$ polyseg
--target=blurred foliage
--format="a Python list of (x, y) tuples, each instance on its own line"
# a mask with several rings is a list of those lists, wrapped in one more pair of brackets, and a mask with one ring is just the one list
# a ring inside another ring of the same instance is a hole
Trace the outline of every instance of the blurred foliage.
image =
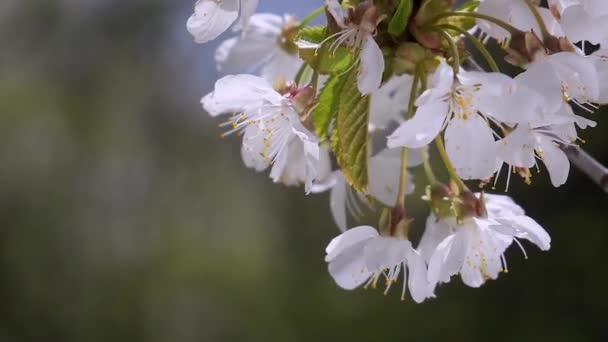
[[(221, 141), (216, 121), (206, 118), (198, 104), (199, 96), (209, 89), (215, 76), (209, 59), (214, 45), (195, 47), (183, 26), (192, 5), (168, 0), (112, 1), (89, 0), (39, 1), (3, 0), (0, 6), (0, 136), (0, 302), (0, 341), (353, 341), (396, 340), (425, 341), (600, 341), (608, 338), (605, 314), (608, 310), (605, 269), (608, 233), (606, 196), (575, 169), (567, 185), (554, 190), (544, 173), (530, 187), (514, 180), (512, 195), (552, 233), (553, 249), (545, 254), (528, 247), (529, 261), (514, 246), (507, 255), (511, 272), (477, 290), (464, 287), (457, 279), (438, 290), (438, 298), (421, 305), (399, 301), (396, 292), (385, 297), (378, 291), (347, 292), (337, 288), (327, 273), (323, 258), (325, 245), (337, 232), (330, 218), (327, 196), (304, 196), (302, 189), (289, 189), (271, 183), (264, 174), (255, 174), (241, 164), (237, 137)], [(582, 134), (590, 140), (585, 146), (604, 163), (608, 162), (606, 114), (595, 114), (600, 128)], [(424, 221), (425, 209), (417, 206), (414, 211), (420, 226)]]

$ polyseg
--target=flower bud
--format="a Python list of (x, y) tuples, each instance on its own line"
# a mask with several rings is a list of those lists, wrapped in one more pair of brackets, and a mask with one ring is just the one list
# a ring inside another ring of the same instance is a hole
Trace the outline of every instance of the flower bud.
[(382, 213), (379, 224), (379, 231), (382, 236), (388, 237), (392, 237), (402, 239), (407, 239), (409, 232), (410, 225), (413, 221), (413, 219), (409, 218), (405, 210), (402, 206), (397, 206), (391, 209), (385, 208)]
[(430, 73), (434, 72), (439, 63), (439, 62), (434, 56), (433, 52), (414, 42), (404, 42), (396, 49), (395, 56), (393, 59), (393, 64), (394, 71), (397, 75), (406, 74), (414, 74), (416, 70), (416, 65), (422, 63), (425, 72)]
[(426, 189), (426, 193), (423, 197), (423, 200), (427, 201), (434, 215), (439, 218), (443, 218), (453, 216), (452, 203), (455, 193), (445, 184), (438, 183), (433, 185), (429, 185)]
[(293, 107), (297, 113), (301, 116), (305, 116), (313, 105), (315, 100), (315, 92), (312, 86), (304, 86), (306, 87), (301, 87), (296, 90), (291, 95), (292, 103)]

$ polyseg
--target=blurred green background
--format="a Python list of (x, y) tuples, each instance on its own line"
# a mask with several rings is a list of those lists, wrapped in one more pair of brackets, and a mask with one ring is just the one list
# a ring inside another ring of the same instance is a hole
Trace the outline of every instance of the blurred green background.
[[(400, 302), (396, 291), (385, 297), (380, 291), (342, 291), (332, 282), (323, 260), (326, 243), (338, 233), (330, 217), (327, 195), (305, 196), (303, 190), (273, 185), (266, 175), (246, 170), (240, 159), (238, 137), (220, 139), (219, 121), (206, 117), (198, 102), (217, 77), (211, 57), (217, 43), (196, 46), (184, 27), (192, 8), (192, 1), (159, 0), (57, 0), (37, 1), (1, 0), (0, 5), (0, 277), (0, 341), (437, 341), (606, 341), (608, 337), (607, 246), (608, 220), (606, 196), (579, 172), (573, 169), (568, 184), (558, 189), (552, 188), (545, 174), (536, 178), (532, 187), (514, 180), (511, 195), (553, 235), (552, 250), (544, 254), (527, 244), (530, 260), (525, 260), (516, 246), (508, 251), (509, 273), (479, 289), (466, 288), (457, 279), (437, 291), (438, 298), (417, 306), (413, 301)], [(608, 136), (606, 114), (595, 114), (600, 127), (581, 135), (589, 141), (584, 147), (606, 164)], [(320, 5), (320, 1), (262, 0), (261, 10), (301, 14)], [(414, 213), (420, 228), (427, 212), (421, 207)]]

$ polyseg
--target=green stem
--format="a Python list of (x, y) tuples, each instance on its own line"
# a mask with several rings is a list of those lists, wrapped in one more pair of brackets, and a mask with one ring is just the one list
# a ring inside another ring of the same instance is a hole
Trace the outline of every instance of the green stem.
[(529, 0), (525, 0), (525, 2), (528, 7), (532, 13), (541, 31), (543, 42), (547, 43), (547, 42), (551, 36), (543, 19), (539, 12), (537, 7)]
[(454, 73), (454, 75), (458, 74), (460, 69), (460, 55), (455, 41), (451, 35), (446, 31), (444, 30), (438, 29), (435, 31), (439, 32), (448, 43), (450, 45), (452, 61), (452, 66)]
[(315, 69), (312, 76), (311, 83), (313, 91), (313, 92), (316, 96), (317, 93), (319, 76), (319, 72)]
[(325, 5), (323, 5), (314, 10), (305, 17), (304, 17), (300, 23), (297, 28), (298, 31), (304, 28), (305, 27), (313, 20), (318, 16), (325, 12)]
[(456, 171), (447, 154), (441, 135), (438, 135), (435, 139), (436, 146), (443, 162), (450, 176), (456, 183), (461, 193), (464, 192), (469, 191), (468, 187), (464, 183), (461, 178), (457, 175)]
[(298, 71), (294, 79), (296, 83), (296, 84), (300, 85), (303, 77), (308, 67), (308, 64), (304, 62)]
[(425, 30), (429, 27), (433, 26), (440, 20), (445, 18), (454, 17), (470, 17), (487, 21), (492, 23), (504, 29), (513, 35), (515, 33), (519, 32), (521, 31), (508, 23), (497, 18), (487, 15), (475, 12), (446, 12), (440, 14), (429, 20), (426, 24), (421, 27), (422, 30)]
[(403, 146), (401, 156), (401, 164), (398, 193), (397, 198), (396, 207), (405, 208), (406, 184), (407, 177), (408, 155), (408, 149)]
[(420, 63), (416, 64), (416, 68), (413, 79), (410, 92), (410, 96), (408, 102), (408, 117), (411, 118), (415, 115), (415, 102), (418, 95), (418, 89), (423, 71)]
[(430, 164), (428, 153), (428, 147), (427, 149), (426, 147), (421, 149), (421, 155), (425, 174), (430, 184), (433, 185), (437, 184), (437, 180), (435, 175)]
[(492, 56), (483, 43), (476, 37), (470, 33), (466, 30), (454, 25), (448, 24), (443, 24), (435, 26), (440, 29), (452, 30), (464, 35), (467, 37), (484, 58), (490, 68), (494, 72), (500, 72), (500, 71), (496, 62)]

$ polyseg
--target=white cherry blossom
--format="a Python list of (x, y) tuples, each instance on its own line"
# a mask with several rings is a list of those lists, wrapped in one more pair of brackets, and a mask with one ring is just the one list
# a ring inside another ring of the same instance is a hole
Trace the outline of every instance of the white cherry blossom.
[(293, 99), (299, 94), (297, 89), (284, 95), (280, 94), (263, 78), (251, 75), (237, 75), (225, 77), (217, 81), (213, 92), (203, 97), (202, 102), (204, 109), (212, 116), (234, 113), (226, 123), (232, 128), (227, 134), (234, 132), (243, 132), (242, 156), (245, 163), (248, 167), (261, 171), (274, 164), (271, 176), (275, 181), (285, 180), (290, 184), (305, 183), (307, 193), (312, 187), (312, 182), (317, 176), (317, 171), (319, 160), (319, 150), (317, 138), (302, 125), (298, 115), (293, 107)]
[(555, 14), (559, 19), (561, 25), (566, 36), (574, 43), (582, 41), (594, 44), (599, 44), (606, 45), (608, 42), (608, 2), (604, 0), (549, 0), (550, 6)]
[(518, 239), (526, 239), (538, 246), (543, 251), (550, 249), (550, 237), (546, 232), (536, 221), (525, 215), (524, 211), (509, 198), (505, 196), (495, 195), (485, 195), (487, 215), (483, 217), (469, 217), (459, 223), (455, 218), (438, 219), (432, 213), (427, 222), (427, 227), (420, 244), (421, 253), (428, 260), (428, 279), (431, 290), (439, 283), (448, 283), (453, 275), (460, 274), (463, 282), (470, 287), (478, 287), (482, 285), (489, 279), (496, 279), (501, 271), (507, 271), (507, 264), (504, 255), (505, 250), (515, 241), (526, 254)]
[(334, 49), (343, 44), (356, 52), (357, 56), (357, 61), (353, 64), (358, 65), (358, 88), (362, 95), (369, 95), (380, 87), (385, 66), (383, 53), (373, 37), (376, 35), (378, 20), (376, 8), (372, 6), (366, 9), (359, 19), (359, 22), (353, 22), (351, 17), (349, 17), (349, 12), (340, 5), (337, 0), (326, 0), (328, 10), (341, 30), (330, 36), (327, 40), (335, 38), (329, 50), (331, 54)]
[[(539, 24), (534, 15), (524, 0), (483, 0), (479, 6), (477, 12), (483, 14), (496, 18), (510, 24), (514, 27), (525, 32), (532, 31), (539, 35), (541, 31)], [(510, 39), (510, 33), (503, 28), (489, 21), (482, 19), (476, 19), (477, 27), (486, 35), (502, 42)], [(564, 35), (561, 26), (549, 9), (537, 6), (536, 9), (541, 17), (549, 33), (555, 36), (560, 37)]]
[(428, 144), (445, 128), (446, 150), (459, 176), (465, 179), (483, 179), (491, 176), (496, 170), (498, 165), (495, 152), (493, 132), (488, 124), (488, 120), (504, 116), (503, 112), (509, 106), (501, 106), (513, 85), (513, 80), (505, 75), (497, 73), (469, 72), (460, 71), (455, 81), (452, 68), (443, 61), (432, 77), (430, 83), (431, 87), (416, 100), (417, 111), (413, 118), (403, 123), (388, 139), (388, 148), (398, 147), (419, 148)]
[(257, 72), (271, 84), (281, 77), (287, 80), (293, 79), (302, 63), (298, 56), (297, 46), (290, 40), (295, 34), (297, 23), (295, 17), (289, 16), (282, 17), (272, 14), (263, 13), (253, 15), (250, 20), (242, 35), (228, 39), (221, 44), (216, 51), (215, 58), (218, 71), (229, 74), (246, 72), (248, 73)]
[(402, 294), (402, 300), (405, 299), (406, 288), (409, 288), (410, 294), (414, 300), (419, 303), (429, 297), (426, 270), (426, 266), (422, 257), (412, 246), (409, 240), (400, 238), (381, 236), (376, 229), (370, 226), (360, 226), (348, 230), (332, 240), (327, 247), (325, 260), (328, 264), (329, 272), (339, 286), (348, 290), (352, 290), (364, 284), (374, 287), (381, 277), (385, 277), (386, 288), (385, 293), (389, 291), (393, 283), (399, 282), (399, 277), (403, 277)]
[(205, 43), (214, 39), (227, 30), (239, 17), (240, 11), (240, 23), (242, 27), (246, 27), (249, 20), (255, 11), (259, 0), (198, 0), (195, 5), (194, 12), (187, 22), (187, 29), (192, 35), (197, 43)]

